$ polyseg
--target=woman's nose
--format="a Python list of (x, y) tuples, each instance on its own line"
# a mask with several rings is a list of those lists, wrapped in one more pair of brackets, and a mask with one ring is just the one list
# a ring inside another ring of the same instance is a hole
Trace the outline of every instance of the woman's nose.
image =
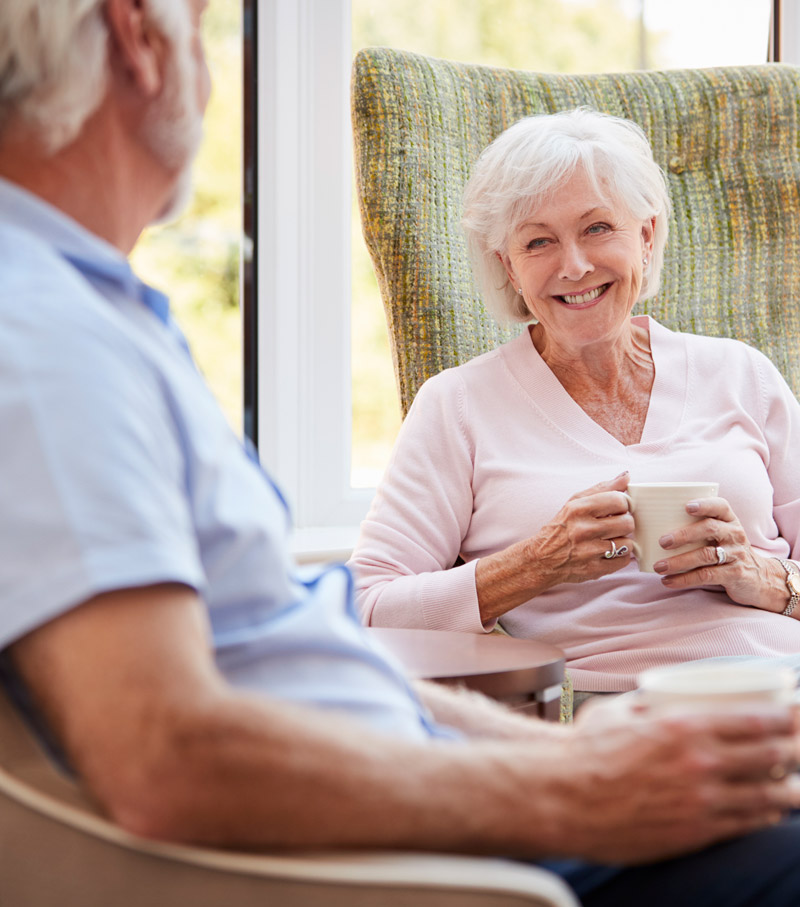
[(579, 280), (594, 269), (592, 264), (579, 243), (564, 243), (561, 247), (562, 252), (559, 271), (559, 275), (562, 279), (571, 280)]

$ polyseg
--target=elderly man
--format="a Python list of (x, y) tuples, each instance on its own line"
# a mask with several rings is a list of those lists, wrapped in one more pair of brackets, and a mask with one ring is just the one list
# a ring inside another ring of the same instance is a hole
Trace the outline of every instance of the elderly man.
[(800, 801), (790, 780), (776, 778), (795, 765), (798, 747), (790, 714), (661, 720), (598, 707), (569, 729), (519, 718), (478, 697), (460, 697), (430, 686), (414, 691), (393, 663), (369, 642), (353, 614), (350, 576), (342, 567), (301, 583), (286, 554), (286, 511), (279, 491), (240, 448), (191, 363), (164, 296), (137, 280), (125, 259), (143, 227), (181, 204), (210, 86), (200, 34), (204, 0), (5, 0), (0, 7), (0, 620), (3, 677), (16, 699), (117, 823), (133, 832), (173, 840), (269, 849), (300, 846), (406, 848), (502, 854), (546, 862), (567, 878), (588, 905), (677, 903), (712, 905), (795, 905), (800, 902), (800, 829), (787, 815)]

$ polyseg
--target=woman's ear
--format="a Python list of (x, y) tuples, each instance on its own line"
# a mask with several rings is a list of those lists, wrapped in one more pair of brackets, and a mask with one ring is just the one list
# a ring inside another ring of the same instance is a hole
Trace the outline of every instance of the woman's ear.
[(654, 240), (654, 236), (656, 221), (656, 217), (654, 216), (644, 221), (642, 228), (642, 235), (644, 255), (648, 258), (652, 256)]
[(501, 254), (498, 250), (494, 254), (504, 267), (509, 281), (516, 290), (518, 288), (518, 284), (508, 256)]
[(147, 13), (147, 0), (106, 0), (106, 14), (112, 46), (109, 51), (110, 58), (127, 74), (130, 81), (147, 99), (155, 97), (162, 91), (164, 67), (169, 51), (165, 37), (158, 32)]

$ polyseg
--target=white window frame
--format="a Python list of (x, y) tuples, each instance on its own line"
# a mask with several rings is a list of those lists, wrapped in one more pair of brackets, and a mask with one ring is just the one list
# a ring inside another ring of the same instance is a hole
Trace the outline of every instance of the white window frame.
[(352, 162), (349, 99), (351, 60), (351, 0), (259, 0), (257, 26), (259, 85), (257, 115), (258, 155), (258, 273), (257, 328), (259, 449), (262, 462), (276, 476), (291, 505), (296, 529), (294, 546), (297, 556), (346, 557), (355, 541), (359, 526), (375, 490), (351, 487), (350, 199)]
[(779, 59), (783, 62), (797, 65), (800, 61), (800, 0), (782, 0), (780, 13), (781, 19), (780, 46), (777, 50)]

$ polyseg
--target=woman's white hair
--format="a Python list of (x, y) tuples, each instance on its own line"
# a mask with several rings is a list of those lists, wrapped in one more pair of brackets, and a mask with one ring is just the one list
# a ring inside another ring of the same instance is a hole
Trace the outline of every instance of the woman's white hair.
[[(86, 121), (101, 103), (108, 86), (108, 31), (105, 13), (106, 0), (3, 0), (0, 4), (0, 137), (7, 121), (13, 115), (27, 121), (36, 131), (46, 151), (54, 153), (70, 143), (78, 134)], [(187, 0), (146, 0), (146, 15), (169, 41), (177, 41), (189, 33), (190, 21)]]
[(656, 217), (652, 255), (644, 271), (640, 300), (652, 297), (658, 290), (668, 229), (670, 205), (665, 175), (653, 158), (651, 147), (642, 129), (631, 121), (583, 108), (565, 112), (523, 118), (497, 137), (484, 151), (476, 163), (465, 190), (463, 224), (474, 271), (489, 309), (501, 321), (530, 321), (532, 317), (521, 296), (515, 290), (498, 255), (506, 254), (509, 237), (530, 213), (551, 196), (579, 168), (586, 173), (595, 188), (610, 204), (622, 206), (629, 215), (643, 221)]

